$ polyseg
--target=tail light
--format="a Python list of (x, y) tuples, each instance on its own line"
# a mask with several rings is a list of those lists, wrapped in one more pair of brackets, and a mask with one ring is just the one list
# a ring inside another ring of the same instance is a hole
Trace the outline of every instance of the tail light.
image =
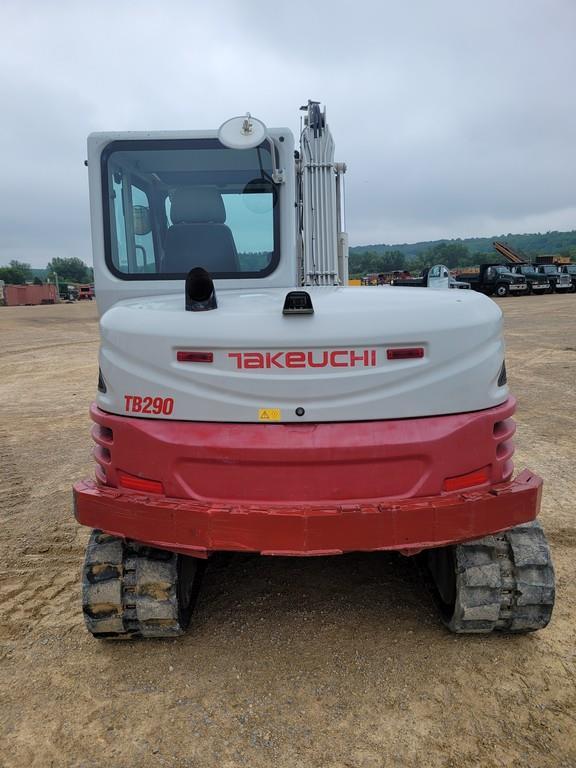
[(387, 360), (412, 359), (419, 359), (424, 357), (424, 347), (409, 347), (407, 348), (393, 348), (387, 350)]
[(203, 363), (213, 363), (213, 352), (190, 351), (182, 350), (177, 350), (177, 361), (180, 362)]
[(444, 479), (443, 490), (446, 491), (454, 491), (479, 485), (486, 483), (489, 479), (489, 467), (485, 467), (466, 474)]
[(143, 478), (120, 471), (118, 473), (118, 479), (121, 486), (127, 489), (145, 493), (164, 494), (164, 489), (163, 484), (159, 481)]

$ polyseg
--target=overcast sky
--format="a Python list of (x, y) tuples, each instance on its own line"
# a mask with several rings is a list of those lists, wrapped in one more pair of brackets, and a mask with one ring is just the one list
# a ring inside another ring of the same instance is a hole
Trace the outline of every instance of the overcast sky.
[(102, 0), (87, 2), (0, 0), (0, 265), (15, 257), (41, 267), (53, 256), (78, 256), (91, 263), (85, 141), (87, 133), (99, 130), (217, 128), (226, 118), (249, 111), (266, 123), (299, 129), (299, 106), (311, 98), (325, 102), (340, 161), (347, 161), (347, 221), (351, 244), (412, 242), (427, 239), (576, 228), (576, 0), (317, 0), (299, 4), (253, 0), (194, 1)]

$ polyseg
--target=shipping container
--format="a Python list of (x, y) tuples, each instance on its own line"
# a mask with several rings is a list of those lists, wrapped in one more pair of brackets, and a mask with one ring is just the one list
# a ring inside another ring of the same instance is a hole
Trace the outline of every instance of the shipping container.
[(55, 304), (58, 300), (56, 286), (51, 283), (46, 285), (4, 285), (4, 298), (6, 306), (38, 305), (41, 304)]

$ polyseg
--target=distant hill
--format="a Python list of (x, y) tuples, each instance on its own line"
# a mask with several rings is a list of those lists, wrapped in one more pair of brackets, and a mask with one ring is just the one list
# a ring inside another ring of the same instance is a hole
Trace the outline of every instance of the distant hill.
[(531, 256), (540, 254), (557, 253), (576, 250), (576, 229), (568, 232), (551, 231), (546, 233), (520, 234), (502, 234), (482, 238), (478, 237), (468, 238), (444, 239), (432, 241), (425, 241), (409, 244), (373, 244), (350, 247), (350, 254), (370, 252), (378, 254), (384, 254), (391, 251), (400, 252), (408, 259), (415, 258), (432, 248), (441, 244), (456, 244), (465, 246), (471, 254), (478, 253), (490, 253), (492, 249), (492, 241), (499, 240), (507, 243), (513, 248)]

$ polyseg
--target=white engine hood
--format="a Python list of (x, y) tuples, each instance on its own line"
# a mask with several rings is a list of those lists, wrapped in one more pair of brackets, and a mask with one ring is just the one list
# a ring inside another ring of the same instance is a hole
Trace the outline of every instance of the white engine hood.
[[(218, 309), (205, 312), (185, 312), (183, 294), (122, 301), (112, 306), (101, 318), (100, 367), (108, 391), (98, 394), (98, 405), (107, 412), (127, 414), (127, 396), (174, 399), (171, 415), (130, 413), (148, 418), (220, 422), (259, 422), (263, 411), (273, 411), (272, 419), (284, 422), (329, 422), (407, 418), (475, 411), (492, 407), (507, 399), (508, 388), (497, 383), (504, 357), (501, 311), (493, 301), (473, 291), (380, 287), (308, 288), (315, 310), (313, 315), (286, 316), (281, 313), (288, 289), (228, 290), (218, 292)], [(389, 360), (388, 349), (420, 346), (425, 352), (421, 359)], [(176, 361), (178, 349), (213, 353), (213, 362), (184, 363)]]

